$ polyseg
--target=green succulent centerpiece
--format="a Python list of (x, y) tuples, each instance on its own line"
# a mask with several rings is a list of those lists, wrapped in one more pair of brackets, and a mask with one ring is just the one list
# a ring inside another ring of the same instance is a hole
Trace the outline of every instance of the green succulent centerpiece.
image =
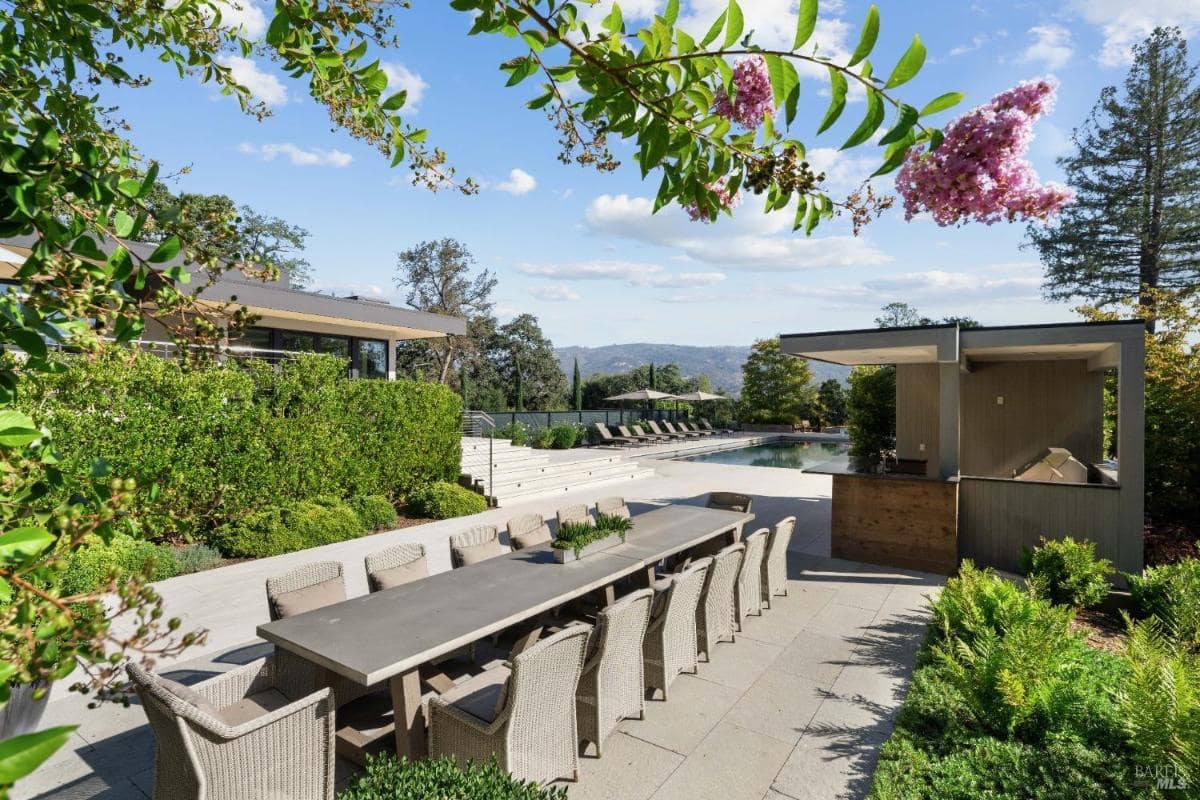
[(551, 542), (554, 550), (574, 552), (575, 559), (580, 559), (585, 548), (589, 545), (615, 537), (623, 544), (633, 522), (625, 516), (599, 514), (594, 524), (574, 522), (567, 522), (560, 525), (556, 538)]

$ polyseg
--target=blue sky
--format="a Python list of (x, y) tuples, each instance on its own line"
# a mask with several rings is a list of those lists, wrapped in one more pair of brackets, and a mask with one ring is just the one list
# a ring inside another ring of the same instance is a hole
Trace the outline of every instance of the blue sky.
[[(650, 216), (649, 203), (658, 178), (643, 183), (626, 144), (613, 146), (624, 166), (610, 175), (559, 163), (556, 132), (542, 114), (524, 109), (536, 84), (507, 89), (496, 65), (520, 52), (514, 39), (465, 37), (471, 20), (442, 3), (418, 2), (396, 15), (400, 46), (381, 55), (396, 83), (410, 89), (410, 114), (460, 171), (481, 181), (485, 189), (473, 198), (412, 188), (403, 169), (391, 169), (375, 151), (332, 129), (323, 109), (263, 56), (233, 65), (275, 113), (262, 123), (242, 114), (234, 101), (193, 80), (181, 82), (154, 62), (132, 61), (156, 80), (147, 88), (114, 93), (138, 150), (173, 172), (189, 168), (174, 184), (177, 190), (219, 192), (308, 229), (317, 290), (375, 295), (403, 302), (393, 285), (396, 252), (423, 240), (448, 236), (460, 239), (499, 279), (496, 314), (503, 320), (523, 311), (535, 314), (556, 345), (594, 345), (641, 341), (710, 345), (743, 344), (778, 333), (869, 326), (882, 303), (905, 299), (929, 316), (971, 315), (988, 325), (1075, 319), (1069, 305), (1046, 304), (1040, 297), (1040, 269), (1034, 252), (1022, 249), (1022, 225), (943, 227), (893, 211), (854, 238), (845, 222), (823, 225), (811, 239), (790, 232), (787, 216), (767, 217), (750, 195), (734, 217), (711, 225), (689, 222), (677, 207)], [(1068, 150), (1071, 129), (1083, 121), (1102, 87), (1123, 80), (1130, 45), (1156, 24), (1178, 24), (1192, 37), (1200, 27), (1200, 4), (1192, 0), (1081, 0), (1057, 3), (878, 0), (883, 28), (873, 61), (885, 72), (918, 32), (929, 47), (929, 61), (919, 77), (898, 92), (917, 106), (950, 89), (968, 93), (959, 113), (1024, 79), (1053, 74), (1060, 83), (1057, 110), (1038, 123), (1030, 157), (1044, 180), (1061, 178), (1053, 159)], [(824, 108), (824, 81), (806, 78), (794, 134), (808, 145), (811, 160), (828, 174), (831, 192), (844, 194), (878, 166), (878, 148), (869, 145), (842, 154), (834, 150), (858, 122), (863, 103), (850, 106), (839, 125), (818, 140), (812, 137)], [(822, 52), (843, 52), (854, 45), (867, 2), (826, 0), (817, 32)], [(791, 40), (796, 0), (742, 0), (748, 23), (763, 45)], [(684, 16), (706, 26), (725, 5), (719, 0), (685, 0)], [(248, 31), (257, 30), (270, 6), (239, 0)], [(652, 13), (666, 0), (632, 0), (621, 4), (627, 20)]]

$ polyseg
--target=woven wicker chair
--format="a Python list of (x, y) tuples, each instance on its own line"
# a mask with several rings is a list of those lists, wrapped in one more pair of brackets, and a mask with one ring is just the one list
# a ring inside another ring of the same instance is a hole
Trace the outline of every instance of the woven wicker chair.
[[(682, 571), (672, 576), (661, 603), (661, 610), (657, 611), (649, 622), (644, 643), (644, 666), (646, 687), (649, 691), (662, 690), (664, 702), (668, 696), (669, 684), (682, 671), (697, 672), (697, 635), (696, 612), (712, 558), (704, 558), (691, 563)], [(656, 607), (661, 602), (656, 597)]]
[(186, 699), (157, 677), (132, 664), (126, 668), (140, 698), (156, 741), (153, 800), (264, 800), (271, 797), (293, 800), (334, 800), (335, 763), (333, 698), (327, 689), (304, 695), (279, 684), (279, 674), (266, 659), (242, 666), (186, 690), (201, 704)]
[(751, 513), (752, 499), (749, 495), (731, 492), (718, 491), (710, 493), (706, 505), (709, 508), (737, 511), (743, 513)]
[(546, 783), (562, 778), (578, 779), (578, 734), (575, 695), (584, 661), (591, 625), (572, 625), (539, 642), (512, 659), (511, 667), (497, 667), (464, 682), (447, 694), (429, 699), (430, 757), (453, 756), (461, 765), (469, 761), (484, 762), (495, 756), (499, 765), (519, 780)]
[(369, 591), (373, 592), (419, 579), (428, 575), (427, 564), (423, 563), (426, 558), (426, 550), (421, 543), (401, 543), (370, 554), (364, 558), (364, 567), (368, 579)]
[(487, 557), (492, 557), (503, 553), (499, 540), (497, 527), (493, 525), (477, 525), (451, 536), (449, 540), (452, 568), (459, 568), (467, 564), (470, 559), (465, 552), (467, 548), (494, 544), (494, 551)]
[(510, 546), (513, 550), (519, 550), (540, 545), (549, 542), (552, 538), (548, 524), (540, 514), (529, 513), (520, 515), (509, 520), (507, 524), (507, 529)]
[(597, 515), (617, 516), (630, 519), (632, 515), (628, 506), (622, 497), (608, 497), (597, 500), (596, 505)]
[(697, 608), (697, 652), (704, 653), (706, 661), (711, 661), (713, 645), (723, 640), (734, 641), (735, 597), (737, 580), (746, 547), (740, 542), (723, 548), (713, 559), (706, 577), (703, 594)]
[(558, 523), (560, 527), (565, 523), (571, 523), (591, 525), (595, 526), (595, 520), (586, 504), (577, 504), (558, 509), (556, 513)]
[(796, 522), (795, 516), (789, 516), (777, 523), (770, 536), (762, 566), (762, 598), (769, 609), (771, 597), (778, 595), (787, 595), (787, 574), (786, 555)]
[(266, 579), (266, 592), (268, 601), (270, 618), (274, 621), (283, 618), (286, 614), (280, 602), (284, 595), (299, 591), (311, 589), (322, 584), (336, 582), (341, 584), (341, 599), (345, 599), (343, 565), (337, 561), (319, 561), (305, 564), (279, 576)]
[(580, 741), (594, 743), (597, 757), (602, 756), (602, 742), (623, 718), (644, 716), (645, 691), (644, 687), (643, 642), (647, 628), (654, 594), (653, 589), (642, 589), (627, 595), (599, 612), (589, 648), (589, 657), (584, 666), (576, 696)]
[(761, 615), (762, 611), (763, 576), (762, 565), (770, 534), (769, 528), (761, 528), (743, 539), (745, 552), (739, 572), (735, 598), (736, 602), (736, 620), (739, 630), (749, 614)]

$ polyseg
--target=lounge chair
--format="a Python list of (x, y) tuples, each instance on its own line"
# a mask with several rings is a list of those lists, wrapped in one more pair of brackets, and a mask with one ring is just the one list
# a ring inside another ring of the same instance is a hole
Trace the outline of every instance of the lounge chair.
[(424, 546), (418, 543), (401, 543), (368, 555), (363, 559), (370, 592), (380, 591), (416, 581), (428, 576), (428, 565)]
[(633, 717), (644, 718), (645, 682), (642, 647), (649, 620), (654, 593), (652, 589), (642, 589), (627, 595), (599, 612), (576, 695), (580, 742), (594, 743), (597, 757), (602, 755), (603, 742), (621, 720)]
[(451, 536), (449, 542), (452, 566), (458, 568), (471, 565), (496, 556), (502, 555), (504, 551), (499, 541), (498, 531), (495, 525), (478, 525)]
[(762, 615), (762, 565), (770, 534), (769, 528), (761, 528), (743, 539), (745, 552), (739, 572), (736, 595), (736, 620), (739, 630), (749, 614)]
[(641, 443), (650, 444), (661, 440), (661, 437), (645, 434), (635, 434), (630, 432), (629, 428), (620, 424), (617, 429), (621, 437), (627, 439)]
[(662, 690), (664, 701), (668, 699), (669, 684), (683, 671), (696, 672), (698, 663), (696, 614), (711, 559), (705, 558), (691, 563), (679, 573), (671, 576), (664, 591), (656, 594), (655, 605), (644, 642), (644, 663), (646, 687), (649, 691)]
[(595, 520), (586, 504), (577, 504), (558, 509), (556, 513), (557, 520), (560, 527), (565, 523), (584, 524), (594, 526)]
[(769, 538), (762, 566), (762, 597), (769, 608), (771, 597), (778, 595), (787, 595), (787, 574), (786, 555), (796, 522), (795, 516), (789, 516), (777, 523)]
[(694, 438), (680, 432), (674, 431), (668, 432), (659, 427), (656, 421), (652, 420), (647, 420), (647, 425), (654, 434), (667, 437), (669, 439), (681, 439)]
[(686, 433), (695, 433), (703, 437), (715, 435), (715, 433), (711, 431), (701, 429), (693, 423), (677, 422), (676, 426)]
[(509, 665), (489, 669), (428, 702), (430, 757), (452, 756), (461, 766), (469, 762), (484, 763), (495, 757), (499, 766), (519, 780), (546, 784), (561, 778), (578, 779), (578, 753), (579, 733), (576, 711), (576, 695), (592, 626), (576, 624), (540, 641), (513, 658)]
[(726, 639), (734, 642), (735, 596), (736, 584), (745, 549), (741, 542), (722, 548), (714, 557), (706, 577), (703, 593), (697, 609), (697, 652), (704, 653), (706, 661), (711, 662), (713, 648), (716, 643)]
[(510, 546), (514, 550), (520, 550), (550, 542), (552, 538), (549, 527), (541, 515), (531, 513), (520, 515), (508, 521), (507, 528)]
[(597, 515), (618, 516), (629, 520), (632, 516), (628, 506), (622, 497), (608, 497), (597, 500), (596, 505)]
[(267, 797), (333, 800), (335, 794), (334, 699), (329, 688), (312, 692), (287, 683), (269, 659), (261, 659), (190, 687), (149, 673), (132, 663), (126, 669), (141, 701), (156, 741), (153, 800), (262, 800)]
[(719, 435), (731, 435), (735, 433), (734, 429), (724, 428), (716, 428), (705, 418), (701, 418), (699, 421), (701, 426), (705, 429), (713, 432)]
[(600, 437), (602, 444), (620, 446), (636, 446), (644, 443), (635, 439), (629, 439), (623, 436), (614, 436), (605, 424), (597, 422), (593, 426)]
[(665, 434), (647, 434), (643, 428), (639, 425), (632, 425), (631, 429), (635, 435), (652, 437), (657, 441), (663, 442), (670, 441), (671, 437)]
[(663, 425), (668, 433), (675, 433), (680, 434), (690, 439), (700, 438), (701, 434), (695, 432), (677, 429), (672, 423), (665, 421), (664, 420)]

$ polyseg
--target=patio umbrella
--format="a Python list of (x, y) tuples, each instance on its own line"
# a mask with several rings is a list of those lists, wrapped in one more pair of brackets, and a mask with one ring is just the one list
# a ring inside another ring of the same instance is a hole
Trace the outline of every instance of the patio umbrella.
[(732, 398), (707, 392), (699, 391), (680, 395), (675, 398), (676, 402), (676, 416), (678, 416), (678, 401), (682, 400), (691, 402), (712, 401), (730, 401)]
[[(647, 388), (604, 398), (607, 401), (646, 401), (648, 410), (650, 401), (668, 399), (675, 399), (675, 396)], [(623, 410), (622, 412), (622, 423), (623, 421)]]

